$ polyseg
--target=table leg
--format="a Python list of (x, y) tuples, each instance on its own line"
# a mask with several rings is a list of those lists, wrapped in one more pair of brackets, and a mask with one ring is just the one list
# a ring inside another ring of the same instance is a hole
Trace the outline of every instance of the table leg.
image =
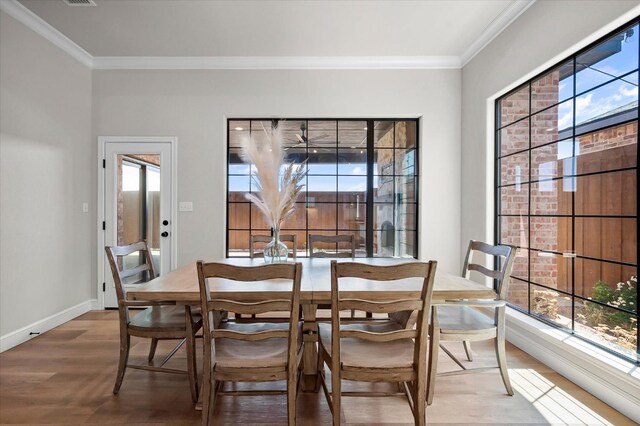
[(317, 355), (318, 327), (316, 321), (316, 316), (317, 304), (303, 303), (302, 308), (304, 321), (303, 326), (303, 357), (302, 388), (303, 391), (315, 391), (316, 380), (318, 372), (317, 369)]

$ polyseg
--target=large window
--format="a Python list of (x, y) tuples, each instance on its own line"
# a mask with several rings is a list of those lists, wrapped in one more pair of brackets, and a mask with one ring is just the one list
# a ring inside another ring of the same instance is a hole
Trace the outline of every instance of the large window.
[(271, 231), (257, 208), (247, 201), (244, 194), (255, 190), (251, 166), (243, 162), (239, 156), (243, 141), (251, 139), (257, 143), (275, 126), (281, 127), (284, 136), (287, 160), (307, 169), (304, 191), (298, 199), (295, 215), (283, 224), (281, 233), (297, 234), (298, 256), (308, 256), (308, 235), (331, 235), (354, 234), (356, 239), (356, 255), (360, 257), (417, 257), (418, 163), (418, 137), (417, 120), (326, 119), (228, 120), (228, 211), (227, 256), (249, 256), (249, 235), (270, 235)]
[(496, 101), (496, 240), (519, 247), (507, 298), (510, 305), (625, 357), (639, 362), (637, 269), (638, 247), (638, 176), (637, 155), (639, 30), (635, 21), (562, 62)]

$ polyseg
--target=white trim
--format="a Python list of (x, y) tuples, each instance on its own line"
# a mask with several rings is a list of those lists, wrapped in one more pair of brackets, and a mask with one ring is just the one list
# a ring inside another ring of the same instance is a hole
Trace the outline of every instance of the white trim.
[(96, 309), (97, 303), (97, 299), (90, 299), (71, 307), (7, 334), (0, 336), (0, 352), (3, 352), (29, 340), (39, 335), (30, 335), (31, 332), (36, 332), (42, 334), (89, 311)]
[(98, 136), (98, 189), (97, 212), (97, 292), (98, 296), (97, 303), (97, 309), (104, 309), (105, 305), (104, 300), (104, 293), (102, 290), (102, 283), (105, 282), (104, 259), (104, 231), (102, 228), (102, 222), (105, 221), (105, 205), (104, 201), (105, 193), (105, 175), (106, 169), (103, 168), (103, 160), (105, 159), (106, 145), (109, 142), (121, 143), (123, 142), (140, 143), (170, 143), (172, 160), (171, 169), (171, 196), (172, 200), (171, 209), (172, 220), (173, 222), (171, 230), (172, 234), (171, 255), (171, 270), (177, 269), (178, 224), (178, 203), (177, 190), (178, 186), (177, 149), (178, 138), (174, 136), (156, 136), (158, 137), (148, 136), (143, 137), (135, 136)]
[(0, 9), (38, 34), (55, 45), (81, 63), (89, 68), (93, 68), (93, 56), (52, 26), (16, 0), (2, 0), (0, 3)]
[(464, 51), (460, 56), (461, 67), (463, 67), (469, 62), (501, 33), (514, 21), (530, 7), (537, 0), (515, 0), (508, 6), (491, 22), (480, 36), (476, 38), (474, 42), (468, 47)]
[(640, 424), (640, 367), (624, 360), (564, 332), (508, 307), (507, 324), (507, 340), (601, 400)]
[(456, 69), (462, 68), (460, 60), (457, 56), (422, 56), (340, 57), (319, 56), (315, 57), (282, 56), (260, 57), (247, 56), (193, 57), (148, 57), (95, 57), (93, 63), (94, 69), (110, 70), (135, 69), (155, 70), (159, 69), (168, 70), (199, 70), (203, 69), (218, 70), (313, 69)]

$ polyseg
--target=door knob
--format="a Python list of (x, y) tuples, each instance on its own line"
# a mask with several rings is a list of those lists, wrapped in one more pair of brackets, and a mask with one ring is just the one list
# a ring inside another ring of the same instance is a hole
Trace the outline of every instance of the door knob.
[(161, 236), (164, 237), (168, 237), (169, 233), (166, 231), (165, 231), (161, 233)]

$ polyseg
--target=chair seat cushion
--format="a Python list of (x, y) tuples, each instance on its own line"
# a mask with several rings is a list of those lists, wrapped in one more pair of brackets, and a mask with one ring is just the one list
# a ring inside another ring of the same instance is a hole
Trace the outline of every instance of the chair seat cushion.
[(493, 318), (487, 316), (473, 308), (464, 306), (456, 306), (438, 305), (438, 319), (441, 333), (474, 333), (478, 331), (494, 329), (495, 327)]
[[(226, 338), (216, 338), (213, 344), (215, 349), (215, 369), (252, 368), (286, 368), (288, 359), (288, 338), (274, 338), (257, 341), (249, 341)], [(271, 330), (289, 330), (289, 323), (243, 323), (227, 322), (221, 324), (219, 328), (248, 333)], [(301, 321), (298, 325), (298, 339), (296, 347), (299, 352), (302, 347), (302, 324)]]
[[(186, 330), (185, 317), (185, 307), (180, 305), (163, 305), (161, 306), (153, 306), (146, 309), (134, 316), (130, 320), (129, 327), (141, 329), (162, 329), (175, 331)], [(192, 309), (192, 316), (195, 323), (202, 323), (202, 317), (198, 309), (194, 314), (194, 309)]]
[[(378, 368), (382, 369), (395, 368), (413, 368), (414, 344), (413, 339), (403, 339), (386, 342), (373, 342), (355, 338), (341, 338), (340, 343), (340, 361), (344, 369), (355, 368)], [(398, 323), (392, 320), (375, 322), (347, 324), (340, 325), (342, 330), (358, 330), (381, 333), (399, 330), (404, 330)], [(332, 357), (332, 349), (331, 324), (319, 323), (319, 342), (330, 357)]]

